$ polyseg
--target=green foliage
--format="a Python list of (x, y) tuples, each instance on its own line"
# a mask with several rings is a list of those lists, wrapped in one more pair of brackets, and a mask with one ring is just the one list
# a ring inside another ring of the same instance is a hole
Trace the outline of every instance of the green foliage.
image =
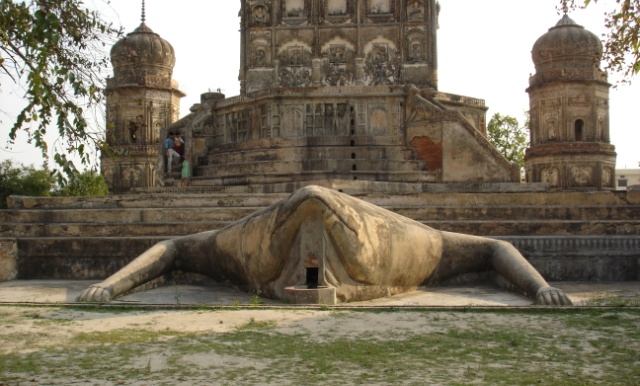
[(496, 112), (489, 122), (487, 129), (487, 138), (508, 160), (521, 166), (524, 166), (525, 151), (529, 144), (528, 123), (524, 127), (520, 127), (517, 119), (508, 115), (504, 116)]
[[(91, 147), (100, 148), (104, 146), (102, 136), (98, 130), (93, 130), (87, 121), (85, 108), (90, 111), (99, 106), (103, 96), (102, 87), (104, 75), (99, 72), (107, 67), (108, 61), (105, 49), (109, 38), (121, 33), (102, 20), (97, 12), (87, 9), (81, 0), (0, 0), (0, 74), (25, 89), (24, 104), (9, 133), (10, 144), (15, 140), (20, 132), (26, 133), (28, 142), (40, 149), (45, 159), (50, 147), (45, 137), (46, 133), (52, 126), (57, 128), (62, 147), (55, 149), (54, 160), (63, 173), (70, 176), (78, 171), (68, 155), (78, 155), (82, 164), (90, 164)], [(58, 173), (59, 180), (64, 181), (63, 175)]]
[(55, 194), (62, 196), (92, 196), (109, 195), (108, 187), (102, 175), (94, 171), (85, 171), (85, 172), (73, 175), (68, 183)]
[(55, 182), (54, 178), (48, 170), (44, 169), (37, 170), (33, 166), (23, 167), (25, 166), (15, 167), (10, 159), (0, 162), (0, 209), (7, 209), (6, 199), (11, 195), (36, 196), (49, 196), (52, 188)]
[[(616, 0), (616, 5), (612, 10), (606, 13), (604, 22), (607, 30), (604, 43), (604, 53), (603, 58), (607, 64), (606, 69), (621, 73), (628, 79), (629, 79), (640, 72), (640, 0)], [(598, 0), (560, 0), (560, 5), (564, 12), (580, 7), (587, 7), (589, 4), (598, 2)]]

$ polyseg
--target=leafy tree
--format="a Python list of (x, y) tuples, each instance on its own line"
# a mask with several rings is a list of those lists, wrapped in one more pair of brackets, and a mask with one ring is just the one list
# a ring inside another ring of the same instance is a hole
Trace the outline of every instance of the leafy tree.
[[(628, 80), (640, 72), (640, 0), (615, 0), (616, 4), (612, 11), (605, 13), (605, 26), (608, 32), (605, 37), (603, 58), (607, 63), (607, 69), (623, 74)], [(598, 0), (560, 0), (560, 6), (566, 12), (577, 7), (587, 7), (589, 4), (598, 2)]]
[[(110, 38), (119, 36), (121, 32), (102, 20), (97, 12), (86, 9), (81, 0), (0, 0), (0, 76), (24, 88), (24, 104), (9, 133), (9, 140), (12, 144), (20, 132), (26, 133), (28, 141), (41, 151), (46, 160), (49, 147), (45, 135), (51, 127), (56, 127), (63, 147), (57, 148), (53, 157), (56, 163), (67, 176), (78, 171), (68, 155), (78, 155), (82, 164), (90, 164), (91, 146), (103, 147), (103, 139), (98, 130), (92, 130), (87, 120), (85, 108), (91, 110), (99, 106), (103, 96), (102, 89), (104, 75), (100, 75), (100, 70), (107, 67), (108, 61), (105, 49)], [(64, 179), (62, 174), (58, 173), (59, 178)]]
[(76, 175), (59, 191), (55, 195), (66, 196), (93, 196), (106, 195), (109, 193), (108, 186), (102, 175), (94, 171), (86, 171)]
[(36, 169), (32, 166), (14, 166), (11, 160), (5, 160), (0, 163), (0, 209), (7, 209), (6, 199), (11, 195), (38, 196), (51, 196), (51, 190), (55, 183), (55, 179), (49, 171), (45, 169)]
[(496, 112), (489, 122), (487, 128), (487, 138), (508, 160), (521, 166), (524, 166), (525, 151), (529, 144), (528, 121), (524, 127), (520, 127), (517, 119), (507, 115), (504, 116)]

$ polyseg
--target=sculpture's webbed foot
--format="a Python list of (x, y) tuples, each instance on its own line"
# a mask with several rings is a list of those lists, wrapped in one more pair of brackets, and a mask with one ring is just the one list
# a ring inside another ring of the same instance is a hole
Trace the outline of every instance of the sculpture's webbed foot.
[(112, 295), (107, 289), (103, 288), (98, 285), (93, 285), (86, 289), (82, 293), (76, 300), (77, 302), (100, 303), (109, 303), (112, 299)]
[(563, 291), (557, 288), (551, 287), (543, 287), (538, 290), (536, 294), (535, 303), (537, 305), (554, 305), (561, 306), (572, 305), (571, 301)]

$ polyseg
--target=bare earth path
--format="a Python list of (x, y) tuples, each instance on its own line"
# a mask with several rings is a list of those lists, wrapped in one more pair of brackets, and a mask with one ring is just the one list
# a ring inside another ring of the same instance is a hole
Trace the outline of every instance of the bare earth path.
[[(252, 300), (230, 292), (227, 300), (237, 304), (221, 308), (68, 307), (7, 304), (0, 306), (0, 385), (312, 385), (316, 384), (371, 385), (460, 385), (464, 384), (635, 385), (640, 383), (640, 314), (638, 307), (638, 284), (619, 285), (616, 289), (576, 284), (572, 288), (573, 298), (581, 292), (590, 305), (604, 303), (607, 307), (573, 307), (564, 309), (525, 307), (454, 307), (445, 309), (429, 307), (403, 308), (421, 300), (419, 294), (387, 299), (386, 307), (342, 307), (299, 309), (248, 305)], [(472, 305), (483, 300), (493, 289), (448, 288), (437, 290), (453, 299), (466, 298)], [(190, 299), (199, 292), (191, 287), (159, 288), (166, 303)], [(519, 295), (499, 292), (491, 299), (519, 299)], [(123, 304), (138, 304), (134, 297)], [(0, 286), (0, 299), (7, 288)], [(144, 292), (130, 296), (143, 296)]]

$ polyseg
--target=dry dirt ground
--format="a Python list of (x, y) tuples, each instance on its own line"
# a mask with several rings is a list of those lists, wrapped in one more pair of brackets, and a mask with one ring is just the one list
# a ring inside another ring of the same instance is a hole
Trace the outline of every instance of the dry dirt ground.
[[(0, 385), (312, 385), (316, 384), (373, 385), (497, 385), (541, 384), (550, 385), (640, 385), (640, 312), (637, 307), (638, 293), (623, 290), (619, 292), (603, 291), (591, 304), (600, 299), (610, 299), (607, 307), (536, 308), (528, 306), (523, 308), (483, 308), (468, 306), (448, 309), (424, 307), (322, 308), (301, 309), (251, 305), (191, 308), (172, 307), (150, 308), (133, 307), (33, 306), (4, 304), (0, 306)], [(577, 286), (574, 295), (588, 288)]]

